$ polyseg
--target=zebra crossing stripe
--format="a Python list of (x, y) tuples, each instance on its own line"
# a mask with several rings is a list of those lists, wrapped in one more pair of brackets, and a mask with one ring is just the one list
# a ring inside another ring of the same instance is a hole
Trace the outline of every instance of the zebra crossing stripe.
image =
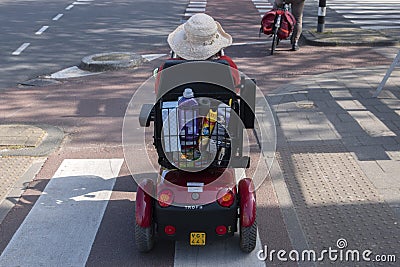
[(205, 12), (205, 8), (187, 8), (186, 11), (189, 12)]
[(377, 30), (382, 29), (389, 29), (400, 28), (400, 24), (398, 20), (400, 13), (400, 0), (388, 0), (383, 2), (379, 2), (371, 0), (365, 0), (359, 3), (357, 3), (341, 0), (331, 0), (328, 6), (336, 12), (340, 14), (345, 18), (350, 20), (354, 24), (363, 29), (373, 29)]
[[(368, 15), (368, 18), (371, 20), (376, 20), (376, 22), (379, 22), (378, 18), (379, 19), (399, 19), (400, 15), (400, 14), (395, 15), (379, 14), (376, 14), (372, 15)], [(351, 19), (366, 19), (366, 16), (364, 15), (350, 14), (352, 15), (342, 15), (346, 18)]]
[(88, 257), (118, 174), (124, 159), (66, 159), (62, 163), (27, 216), (14, 235), (0, 257), (1, 266), (84, 266)]
[(327, 7), (329, 7), (336, 10), (349, 10), (353, 9), (358, 10), (370, 10), (374, 11), (387, 10), (387, 12), (391, 12), (389, 11), (394, 10), (395, 7), (391, 6), (352, 6), (334, 5), (330, 5)]
[(400, 21), (382, 20), (352, 20), (352, 22), (356, 24), (371, 25), (380, 25), (384, 24), (391, 25), (400, 25)]
[[(187, 7), (183, 16), (187, 18), (199, 13), (204, 13), (206, 10), (207, 1), (206, 0), (204, 1), (190, 1)], [(186, 21), (184, 20), (181, 22), (183, 23)]]
[[(235, 234), (234, 237), (208, 244), (204, 247), (194, 247), (189, 245), (187, 241), (179, 241), (175, 242), (175, 246), (174, 267), (197, 266), (231, 266), (235, 267), (244, 266), (265, 267), (265, 262), (261, 261), (257, 258), (257, 253), (263, 248), (258, 233), (257, 236), (256, 247), (252, 252), (247, 255), (240, 251), (239, 244), (239, 234)], [(246, 176), (245, 169), (240, 169), (235, 169), (235, 174), (237, 182)]]

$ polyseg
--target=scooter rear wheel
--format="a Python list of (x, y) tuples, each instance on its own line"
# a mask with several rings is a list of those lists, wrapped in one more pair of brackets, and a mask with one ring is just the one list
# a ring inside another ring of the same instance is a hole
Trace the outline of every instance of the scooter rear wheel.
[(257, 232), (257, 224), (255, 220), (254, 223), (249, 227), (240, 226), (240, 248), (243, 252), (248, 253), (249, 253), (254, 250), (256, 246)]
[(135, 223), (135, 241), (137, 249), (141, 252), (146, 252), (151, 251), (154, 245), (154, 223), (152, 222), (150, 227), (142, 227)]

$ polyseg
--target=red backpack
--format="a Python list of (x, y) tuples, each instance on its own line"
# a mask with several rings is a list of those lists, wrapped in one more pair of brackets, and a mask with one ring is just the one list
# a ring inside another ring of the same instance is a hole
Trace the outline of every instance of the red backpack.
[(261, 25), (260, 32), (262, 32), (267, 35), (273, 34), (273, 30), (275, 19), (276, 15), (277, 17), (278, 12), (282, 12), (282, 17), (281, 26), (278, 32), (278, 38), (281, 39), (287, 39), (293, 31), (296, 21), (294, 17), (289, 11), (285, 11), (276, 9), (273, 9), (265, 13), (261, 21)]

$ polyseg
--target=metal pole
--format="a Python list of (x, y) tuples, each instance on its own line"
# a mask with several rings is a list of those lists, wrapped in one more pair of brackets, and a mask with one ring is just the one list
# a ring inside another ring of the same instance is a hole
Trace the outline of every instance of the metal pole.
[(386, 74), (382, 80), (376, 91), (373, 96), (374, 98), (378, 97), (378, 96), (383, 89), (386, 83), (394, 69), (400, 62), (400, 49), (397, 55), (393, 61), (391, 65), (387, 71)]
[(318, 17), (317, 33), (318, 32), (323, 32), (325, 27), (325, 23), (326, 9), (326, 0), (319, 0)]

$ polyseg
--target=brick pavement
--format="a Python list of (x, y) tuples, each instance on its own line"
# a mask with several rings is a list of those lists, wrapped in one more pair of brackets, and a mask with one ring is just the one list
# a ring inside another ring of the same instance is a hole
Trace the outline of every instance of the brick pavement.
[(40, 127), (28, 124), (0, 124), (0, 223), (4, 218), (10, 209), (18, 202), (20, 197), (23, 192), (27, 188), (29, 183), (39, 171), (46, 159), (45, 155), (51, 152), (58, 145), (62, 138), (62, 135), (59, 130), (49, 126), (42, 126)]
[(378, 98), (371, 98), (386, 70), (386, 67), (346, 70), (318, 75), (311, 78), (299, 80), (283, 86), (267, 97), (276, 112), (278, 135), (278, 161), (284, 177), (290, 199), (309, 248), (318, 251), (328, 247), (336, 247), (336, 241), (343, 237), (347, 240), (349, 249), (369, 249), (378, 254), (396, 254), (399, 250), (400, 228), (398, 223), (400, 218), (400, 177), (398, 173), (400, 166), (399, 156), (400, 146), (400, 76), (398, 71), (394, 73)]

